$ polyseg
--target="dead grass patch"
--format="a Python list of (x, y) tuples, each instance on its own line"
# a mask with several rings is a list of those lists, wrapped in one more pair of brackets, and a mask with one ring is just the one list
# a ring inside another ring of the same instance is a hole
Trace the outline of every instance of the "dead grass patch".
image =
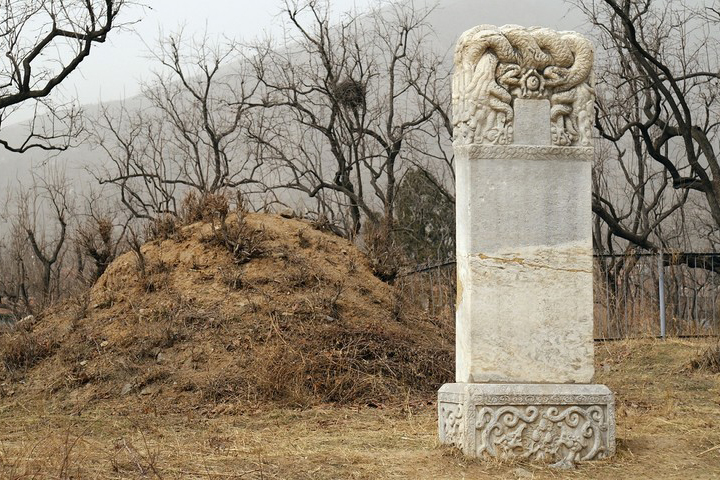
[[(0, 478), (16, 478), (26, 472), (35, 475), (20, 478), (57, 478), (62, 468), (77, 478), (120, 479), (145, 478), (222, 479), (226, 478), (326, 480), (345, 479), (379, 480), (404, 478), (424, 480), (470, 478), (481, 480), (526, 478), (539, 479), (636, 479), (643, 478), (684, 479), (713, 479), (720, 471), (720, 433), (717, 422), (720, 377), (703, 371), (683, 372), (689, 358), (710, 343), (699, 341), (672, 340), (611, 342), (597, 346), (598, 382), (606, 383), (617, 395), (617, 455), (612, 459), (580, 465), (576, 471), (558, 471), (528, 463), (470, 459), (438, 444), (436, 406), (401, 393), (385, 404), (369, 407), (318, 405), (309, 409), (277, 408), (271, 404), (257, 408), (246, 402), (221, 401), (208, 410), (190, 409), (176, 413), (160, 413), (150, 408), (134, 411), (121, 401), (88, 409), (80, 416), (60, 413), (53, 399), (36, 398), (21, 405), (16, 399), (4, 402), (0, 408)], [(217, 370), (217, 382), (227, 379)]]
[(58, 345), (56, 341), (52, 338), (44, 335), (36, 335), (31, 332), (23, 331), (17, 331), (10, 333), (0, 334), (0, 362), (3, 366), (4, 376), (10, 377), (14, 377), (25, 372), (47, 357), (51, 355)]
[(690, 368), (693, 370), (698, 370), (716, 374), (720, 372), (720, 340), (718, 342), (706, 348), (690, 362)]

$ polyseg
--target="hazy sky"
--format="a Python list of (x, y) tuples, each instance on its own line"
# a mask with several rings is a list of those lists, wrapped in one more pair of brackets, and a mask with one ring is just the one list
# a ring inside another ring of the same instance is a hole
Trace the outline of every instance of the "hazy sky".
[[(283, 0), (144, 0), (150, 7), (144, 10), (139, 8), (130, 9), (125, 13), (124, 21), (140, 20), (131, 29), (113, 32), (106, 43), (98, 46), (73, 75), (63, 84), (64, 94), (73, 97), (77, 96), (81, 103), (96, 103), (100, 101), (108, 101), (134, 96), (139, 90), (138, 81), (146, 76), (153, 63), (148, 60), (147, 45), (155, 45), (161, 30), (166, 34), (173, 33), (183, 26), (187, 34), (201, 34), (206, 30), (212, 35), (223, 35), (240, 40), (251, 40), (266, 33), (279, 32), (284, 18), (279, 16)], [(457, 11), (457, 27), (445, 24), (442, 28), (457, 29), (457, 34), (473, 25), (481, 23), (530, 23), (541, 22), (552, 28), (573, 28), (574, 24), (564, 25), (562, 20), (569, 8), (559, 0), (438, 0), (439, 7)], [(379, 0), (331, 0), (333, 12), (338, 14), (354, 8), (362, 11)], [(434, 4), (434, 0), (414, 0), (419, 4)], [(548, 17), (558, 21), (558, 25), (548, 24)]]
[[(249, 40), (266, 33), (280, 33), (284, 18), (279, 16), (282, 0), (139, 0), (149, 4), (152, 8), (145, 10), (136, 9), (126, 12), (125, 21), (140, 20), (131, 30), (111, 32), (105, 44), (97, 45), (90, 55), (70, 77), (59, 86), (62, 99), (78, 98), (92, 112), (92, 104), (134, 97), (139, 91), (139, 79), (149, 78), (149, 69), (153, 67), (145, 43), (152, 45), (157, 41), (160, 28), (167, 34), (174, 32), (183, 24), (187, 34), (202, 34), (206, 29), (212, 35), (232, 37)], [(438, 0), (438, 10), (433, 13), (431, 22), (436, 34), (435, 44), (440, 50), (451, 49), (453, 43), (462, 32), (479, 24), (501, 25), (511, 23), (527, 26), (538, 25), (560, 30), (586, 30), (582, 16), (562, 0)], [(23, 169), (25, 176), (34, 163), (45, 161), (48, 155), (43, 150), (32, 150), (22, 155), (14, 155), (0, 148), (0, 191), (5, 177), (11, 178), (22, 177), (18, 169)], [(10, 117), (10, 122), (18, 125), (3, 125), (3, 137), (19, 140), (25, 132), (24, 122), (32, 117), (32, 104)], [(338, 14), (355, 7), (361, 11), (381, 0), (331, 0), (333, 10)], [(68, 153), (63, 158), (71, 158), (79, 165), (95, 157), (97, 153), (84, 144)], [(413, 0), (416, 5), (435, 4), (435, 0)]]
[[(161, 29), (166, 34), (176, 32), (181, 25), (188, 34), (202, 34), (206, 29), (212, 35), (224, 35), (231, 38), (250, 40), (267, 32), (278, 32), (283, 21), (279, 16), (282, 0), (145, 0), (151, 8), (144, 9), (134, 8), (127, 11), (123, 21), (141, 20), (126, 31), (113, 32), (106, 43), (98, 46), (82, 64), (80, 71), (75, 73), (64, 86), (68, 95), (77, 96), (82, 103), (95, 103), (101, 100), (108, 101), (131, 96), (138, 92), (138, 81), (147, 75), (149, 64), (146, 44), (151, 45), (156, 43)], [(342, 12), (352, 8), (365, 9), (373, 0), (332, 0), (332, 9)]]

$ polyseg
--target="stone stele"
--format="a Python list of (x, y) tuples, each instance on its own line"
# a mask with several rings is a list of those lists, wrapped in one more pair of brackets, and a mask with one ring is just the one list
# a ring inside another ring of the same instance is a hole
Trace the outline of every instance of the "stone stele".
[(593, 62), (594, 51), (589, 41), (575, 32), (556, 32), (545, 28), (481, 25), (462, 34), (454, 57), (453, 98), (454, 144), (456, 163), (457, 296), (456, 337), (456, 383), (441, 387), (438, 404), (441, 442), (458, 446), (469, 456), (520, 457), (570, 467), (574, 462), (606, 457), (614, 454), (614, 397), (604, 385), (593, 385), (593, 300), (591, 200), (592, 122), (594, 117)]

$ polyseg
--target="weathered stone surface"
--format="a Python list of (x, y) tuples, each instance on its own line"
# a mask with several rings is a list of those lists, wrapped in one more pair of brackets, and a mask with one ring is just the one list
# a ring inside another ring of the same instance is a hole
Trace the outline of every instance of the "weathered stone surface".
[(516, 98), (513, 103), (514, 114), (513, 137), (513, 143), (523, 145), (551, 145), (551, 140), (550, 129), (547, 127), (550, 123), (550, 113), (551, 109), (549, 100), (545, 99), (526, 99)]
[(592, 67), (593, 51), (588, 41), (573, 32), (554, 32), (543, 28), (497, 27), (482, 25), (463, 34), (456, 49), (453, 100), (456, 140), (456, 228), (458, 273), (456, 375), (457, 382), (495, 382), (586, 383), (593, 381), (591, 170)]
[[(576, 158), (572, 153), (555, 155), (555, 159), (494, 158), (494, 148), (477, 148), (473, 146), (456, 148), (457, 175), (456, 202), (458, 294), (457, 301), (456, 382), (487, 382), (590, 383), (593, 376), (593, 326), (591, 212), (591, 164), (581, 151)], [(553, 147), (534, 147), (525, 151), (550, 157)], [(564, 152), (575, 147), (564, 147)]]
[(561, 249), (540, 249), (526, 248), (490, 256), (481, 254), (458, 257), (459, 282), (463, 284), (463, 299), (458, 306), (458, 315), (465, 315), (478, 321), (459, 323), (456, 356), (456, 381), (463, 382), (589, 383), (594, 375), (593, 361), (592, 310), (583, 307), (592, 306), (592, 290), (586, 287), (592, 283), (590, 262), (581, 260), (588, 255), (586, 247), (571, 244)]
[(481, 384), (457, 383), (444, 385), (439, 392), (438, 409), (440, 440), (442, 444), (454, 445), (471, 457), (521, 458), (553, 465), (560, 468), (571, 468), (578, 462), (605, 458), (615, 454), (615, 422), (614, 395), (605, 385), (529, 384)]
[(443, 385), (438, 395), (440, 442), (458, 446), (467, 455), (477, 457), (522, 458), (550, 463), (558, 467), (572, 467), (576, 462), (607, 457), (615, 452), (614, 396), (605, 386), (588, 384), (593, 380), (593, 330), (591, 184), (593, 93), (592, 63), (594, 50), (587, 40), (572, 32), (554, 32), (547, 29), (481, 25), (463, 34), (456, 49), (453, 85), (454, 144), (456, 164), (456, 223), (458, 283), (456, 329), (456, 381), (461, 383)]
[(592, 119), (594, 96), (592, 71), (594, 52), (589, 40), (574, 32), (559, 32), (537, 27), (524, 28), (514, 25), (500, 27), (481, 25), (464, 33), (459, 39), (454, 56), (455, 68), (452, 97), (453, 101), (454, 141), (455, 145), (482, 144), (504, 144), (521, 143), (514, 139), (513, 125), (518, 108), (523, 103), (515, 103), (516, 99), (547, 100), (550, 105), (549, 129), (553, 145), (592, 145)]

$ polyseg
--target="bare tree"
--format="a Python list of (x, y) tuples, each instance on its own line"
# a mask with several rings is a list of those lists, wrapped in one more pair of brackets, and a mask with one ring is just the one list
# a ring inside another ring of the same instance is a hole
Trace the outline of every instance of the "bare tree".
[(287, 0), (283, 9), (289, 24), (282, 42), (276, 46), (270, 43), (258, 45), (253, 63), (263, 86), (262, 97), (266, 109), (259, 113), (251, 131), (254, 141), (261, 147), (263, 156), (277, 167), (274, 187), (296, 190), (317, 201), (320, 215), (339, 215), (349, 236), (358, 235), (364, 219), (384, 223), (390, 231), (395, 223), (395, 199), (401, 173), (410, 166), (413, 158), (419, 164), (426, 160), (416, 158), (420, 148), (413, 149), (412, 144), (427, 141), (435, 119), (448, 104), (444, 96), (449, 69), (444, 68), (443, 58), (432, 51), (432, 31), (426, 20), (431, 10), (416, 8), (409, 3), (389, 2), (379, 6), (366, 15), (346, 14), (336, 25), (331, 24), (329, 1), (293, 1)]
[(3, 219), (11, 225), (10, 258), (15, 263), (16, 279), (15, 297), (21, 300), (30, 311), (35, 307), (45, 307), (57, 299), (66, 273), (63, 269), (63, 257), (67, 249), (72, 219), (74, 212), (74, 196), (63, 170), (48, 168), (43, 176), (35, 175), (33, 184), (27, 188), (20, 186), (7, 199)]
[(0, 296), (6, 304), (10, 306), (16, 315), (27, 313), (31, 312), (31, 296), (30, 275), (26, 263), (31, 257), (25, 234), (18, 224), (14, 224), (5, 234), (0, 243), (0, 271), (4, 272), (0, 279)]
[[(623, 0), (576, 1), (600, 33), (599, 44), (606, 56), (606, 63), (599, 68), (597, 128), (602, 138), (615, 144), (615, 156), (630, 192), (622, 204), (605, 197), (608, 189), (595, 188), (593, 210), (608, 228), (609, 234), (651, 251), (666, 248), (667, 239), (660, 235), (666, 220), (677, 221), (676, 215), (700, 215), (700, 210), (685, 211), (680, 207), (687, 202), (703, 204), (715, 229), (720, 228), (720, 165), (716, 148), (720, 124), (719, 22), (712, 9), (697, 3)], [(635, 168), (628, 168), (629, 158), (634, 158)], [(596, 178), (596, 187), (601, 187), (602, 179)], [(695, 244), (702, 239), (686, 237)], [(673, 195), (668, 187), (679, 193)]]
[(0, 269), (3, 273), (0, 279), (0, 297), (19, 315), (37, 312), (86, 288), (99, 278), (113, 259), (127, 247), (126, 236), (131, 218), (127, 213), (114, 211), (104, 196), (94, 191), (85, 201), (81, 209), (76, 206), (77, 199), (63, 168), (56, 166), (47, 166), (33, 176), (33, 183), (27, 187), (20, 185), (8, 191), (0, 218), (9, 225), (0, 232)]
[[(23, 106), (31, 105), (34, 113), (29, 132), (25, 139), (18, 144), (12, 144), (7, 140), (0, 138), (0, 146), (14, 152), (23, 152), (35, 147), (46, 149), (64, 149), (68, 147), (69, 138), (78, 133), (80, 128), (78, 110), (72, 105), (54, 105), (47, 96), (74, 71), (90, 53), (96, 44), (104, 42), (110, 32), (118, 27), (117, 22), (118, 16), (126, 4), (126, 0), (6, 0), (0, 3), (0, 89), (0, 127), (8, 122), (8, 118)], [(41, 111), (48, 114), (49, 125), (38, 125)]]
[[(641, 137), (630, 135), (616, 142), (604, 141), (599, 144), (593, 169), (593, 209), (596, 214), (593, 235), (594, 250), (600, 253), (625, 253), (638, 247), (656, 251), (658, 245), (667, 247), (675, 246), (672, 235), (668, 226), (670, 217), (680, 215), (689, 195), (689, 190), (672, 190), (670, 175), (652, 160)], [(636, 97), (623, 90), (633, 91), (637, 86), (637, 78), (628, 78), (614, 89), (599, 89), (598, 100), (606, 109), (609, 104), (615, 113), (622, 116), (621, 120), (636, 117), (641, 108)], [(617, 119), (605, 125), (606, 131), (616, 132)], [(602, 70), (601, 76), (609, 75), (611, 70), (606, 68)], [(628, 93), (628, 97), (622, 97), (623, 93)]]
[[(77, 272), (85, 284), (92, 284), (99, 279), (113, 260), (127, 247), (126, 237), (133, 217), (125, 212), (119, 212), (114, 209), (103, 200), (104, 195), (98, 192), (91, 192), (85, 201), (83, 211), (80, 216), (84, 218), (78, 222), (73, 241), (76, 251)], [(86, 274), (86, 257), (92, 262), (92, 269)]]
[(162, 40), (156, 50), (155, 59), (161, 69), (143, 89), (143, 98), (148, 104), (133, 112), (123, 106), (119, 109), (104, 108), (95, 140), (111, 159), (111, 168), (99, 177), (100, 184), (113, 184), (119, 189), (121, 202), (136, 218), (152, 218), (160, 214), (176, 214), (178, 197), (189, 190), (196, 190), (201, 196), (254, 183), (262, 164), (246, 146), (243, 131), (258, 83), (249, 73), (247, 64), (238, 60), (239, 46), (233, 41), (213, 45), (206, 36), (199, 39), (187, 40), (181, 33)]

